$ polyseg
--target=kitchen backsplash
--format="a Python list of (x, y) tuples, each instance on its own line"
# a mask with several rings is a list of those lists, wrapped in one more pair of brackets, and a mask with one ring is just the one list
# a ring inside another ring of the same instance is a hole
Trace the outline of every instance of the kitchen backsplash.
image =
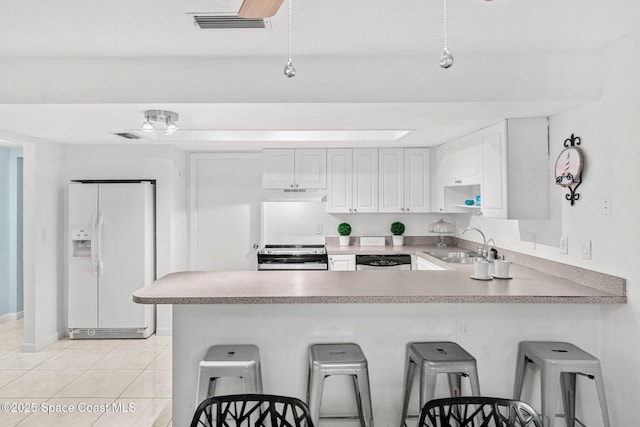
[(327, 214), (326, 209), (326, 202), (262, 202), (262, 243), (324, 243), (326, 237), (337, 237), (337, 225), (343, 222), (349, 223), (352, 228), (351, 237), (366, 236), (391, 236), (390, 225), (397, 220), (405, 225), (405, 236), (434, 236), (429, 231), (429, 226), (441, 218), (454, 224), (454, 229), (464, 228), (469, 224), (470, 214), (390, 214), (382, 213), (360, 214)]

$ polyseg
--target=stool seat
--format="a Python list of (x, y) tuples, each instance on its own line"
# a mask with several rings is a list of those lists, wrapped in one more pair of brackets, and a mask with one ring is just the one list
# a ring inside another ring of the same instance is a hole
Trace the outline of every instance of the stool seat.
[(558, 395), (561, 391), (567, 427), (575, 427), (575, 400), (576, 374), (581, 374), (595, 380), (603, 420), (605, 427), (610, 427), (602, 373), (599, 359), (571, 343), (550, 341), (523, 341), (519, 343), (514, 390), (514, 399), (520, 399), (524, 382), (527, 364), (531, 362), (540, 366), (541, 376), (542, 410), (543, 421), (546, 427), (553, 427), (555, 423), (555, 413)]
[(435, 392), (437, 375), (441, 373), (447, 373), (451, 397), (457, 397), (461, 395), (461, 380), (463, 376), (469, 377), (471, 388), (473, 395), (480, 395), (479, 381), (477, 372), (476, 359), (458, 344), (453, 342), (414, 342), (408, 344), (403, 393), (403, 402), (400, 427), (404, 426), (408, 412), (408, 408), (416, 367), (420, 367), (420, 408), (435, 397)]
[(199, 364), (199, 369), (198, 388), (196, 402), (196, 407), (202, 401), (209, 397), (215, 395), (216, 383), (219, 378), (224, 377), (239, 377), (243, 379), (245, 389), (245, 393), (262, 393), (262, 385), (259, 350), (258, 346), (247, 344), (241, 345), (216, 345), (209, 347), (203, 359)]
[(317, 427), (320, 416), (320, 409), (325, 378), (332, 375), (347, 375), (353, 377), (354, 390), (358, 407), (358, 415), (362, 427), (373, 427), (373, 421), (367, 360), (359, 345), (352, 343), (338, 343), (334, 344), (316, 344), (311, 346), (309, 350), (309, 377), (307, 393), (307, 402), (313, 423)]

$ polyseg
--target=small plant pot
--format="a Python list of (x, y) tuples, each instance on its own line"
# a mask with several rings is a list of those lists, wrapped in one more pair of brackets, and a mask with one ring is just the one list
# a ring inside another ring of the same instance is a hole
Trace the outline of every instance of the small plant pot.
[(393, 246), (403, 246), (404, 238), (404, 236), (402, 235), (392, 235), (392, 238)]
[(341, 247), (345, 247), (350, 245), (350, 236), (339, 236), (339, 244)]

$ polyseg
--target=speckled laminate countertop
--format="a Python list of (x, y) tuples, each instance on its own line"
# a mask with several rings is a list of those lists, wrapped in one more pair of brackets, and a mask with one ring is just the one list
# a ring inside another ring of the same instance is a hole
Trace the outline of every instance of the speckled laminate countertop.
[[(621, 280), (623, 285), (614, 287), (617, 291), (612, 292), (609, 286), (595, 287), (546, 273), (540, 270), (515, 264), (510, 267), (513, 279), (484, 281), (470, 279), (474, 265), (445, 263), (423, 252), (434, 249), (431, 245), (397, 248), (377, 248), (386, 253), (404, 253), (415, 254), (448, 269), (435, 271), (235, 271), (207, 272), (181, 272), (169, 274), (138, 290), (133, 295), (133, 302), (145, 304), (271, 304), (340, 303), (585, 303), (594, 304), (627, 303), (623, 279), (594, 272), (593, 281)], [(327, 247), (329, 254), (374, 253), (370, 248), (352, 247), (343, 249)], [(575, 277), (591, 277), (583, 274)]]

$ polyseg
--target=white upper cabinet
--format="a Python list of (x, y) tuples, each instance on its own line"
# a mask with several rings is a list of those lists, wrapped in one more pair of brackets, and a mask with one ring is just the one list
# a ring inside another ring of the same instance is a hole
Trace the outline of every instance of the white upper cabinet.
[[(543, 219), (548, 217), (549, 161), (548, 132), (548, 118), (525, 118), (523, 119), (508, 119), (484, 128), (457, 140), (443, 144), (436, 149), (436, 180), (434, 200), (436, 212), (476, 212), (489, 217), (515, 219)], [(465, 205), (466, 200), (473, 200), (474, 204), (470, 206)], [(477, 195), (480, 196), (480, 207), (475, 204)]]
[(327, 212), (334, 213), (350, 213), (353, 209), (353, 150), (349, 148), (344, 149), (327, 149)]
[(379, 184), (379, 212), (406, 213), (418, 213), (429, 212), (430, 206), (430, 152), (428, 148), (380, 148), (379, 153), (379, 166), (378, 170)]
[(353, 149), (353, 213), (363, 213), (378, 212), (378, 148), (363, 148), (361, 149)]
[(263, 189), (326, 189), (326, 169), (327, 165), (326, 154), (326, 149), (265, 149), (263, 152)]
[(431, 211), (431, 197), (430, 193), (431, 181), (431, 173), (430, 162), (431, 150), (428, 148), (404, 148), (405, 177), (405, 211), (412, 213), (425, 213)]
[(379, 182), (379, 212), (404, 212), (404, 148), (380, 148), (379, 153), (378, 180)]
[(378, 150), (374, 148), (353, 149), (349, 148), (342, 149), (327, 149), (327, 213), (362, 213), (378, 211), (378, 183), (377, 179), (378, 159)]
[(480, 159), (480, 147), (478, 135), (472, 134), (460, 139), (450, 144), (444, 153), (446, 175), (445, 186), (470, 185), (476, 185), (480, 183), (480, 172), (481, 168)]
[(521, 219), (545, 219), (549, 216), (548, 194), (550, 182), (549, 169), (548, 118), (525, 118), (523, 119), (508, 119), (479, 131), (482, 149), (482, 179), (481, 183), (482, 213), (486, 216), (498, 218)]

